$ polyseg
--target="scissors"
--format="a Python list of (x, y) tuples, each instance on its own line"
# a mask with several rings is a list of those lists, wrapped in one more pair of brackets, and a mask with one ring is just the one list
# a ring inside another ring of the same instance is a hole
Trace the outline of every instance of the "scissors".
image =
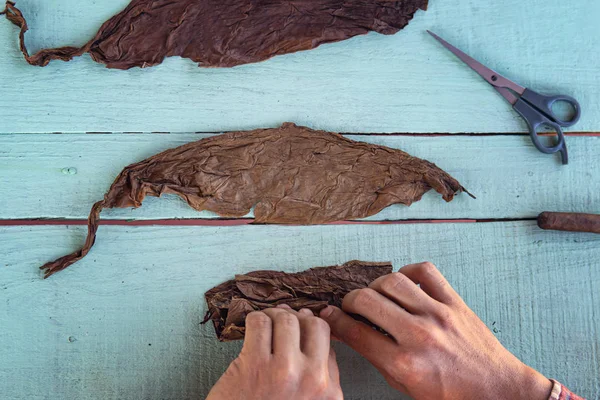
[[(532, 90), (523, 87), (513, 82), (487, 67), (447, 42), (431, 31), (427, 31), (444, 46), (476, 72), (502, 95), (524, 119), (528, 125), (531, 139), (538, 150), (546, 154), (561, 153), (563, 164), (568, 164), (568, 153), (564, 135), (561, 128), (573, 126), (579, 121), (581, 114), (581, 107), (577, 100), (569, 96), (563, 95), (550, 96), (542, 95)], [(557, 135), (557, 143), (551, 147), (544, 145), (538, 135), (538, 129), (542, 126), (547, 126), (554, 129)], [(570, 120), (562, 120), (553, 112), (552, 107), (557, 101), (566, 102), (573, 108), (574, 113)]]

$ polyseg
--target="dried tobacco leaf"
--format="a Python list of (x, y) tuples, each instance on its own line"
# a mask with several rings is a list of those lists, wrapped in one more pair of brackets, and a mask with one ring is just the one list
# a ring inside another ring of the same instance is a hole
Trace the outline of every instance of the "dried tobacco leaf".
[(146, 67), (160, 64), (166, 57), (179, 56), (193, 60), (203, 67), (229, 67), (266, 60), (274, 56), (314, 48), (323, 43), (336, 42), (373, 31), (387, 35), (396, 33), (407, 25), (417, 10), (426, 10), (428, 0), (213, 0), (132, 0), (126, 8), (103, 24), (96, 36), (82, 47), (65, 47), (42, 50), (30, 56), (24, 43), (24, 34), (28, 28), (24, 17), (13, 1), (7, 1), (4, 12), (9, 20), (20, 28), (20, 47), (28, 64), (45, 67), (52, 59), (67, 61), (88, 52), (94, 61), (105, 64), (109, 68), (128, 69), (134, 67)]
[(393, 204), (410, 204), (421, 199), (422, 195), (433, 188), (449, 202), (458, 191), (466, 191), (455, 179), (432, 163), (411, 156), (400, 150), (351, 140), (335, 133), (313, 130), (287, 123), (278, 128), (226, 133), (168, 150), (125, 168), (116, 179), (103, 199), (93, 205), (88, 221), (88, 235), (83, 249), (42, 266), (47, 277), (65, 268), (86, 255), (94, 243), (100, 211), (104, 208), (140, 207), (146, 195), (159, 197), (163, 194), (176, 194), (198, 211), (206, 210), (214, 212), (223, 217), (243, 217), (254, 207), (255, 222), (274, 224), (319, 224), (368, 217)]
[(236, 275), (234, 280), (228, 281), (206, 292), (205, 297), (208, 308), (203, 324), (212, 319), (216, 334), (220, 341), (230, 341), (243, 339), (245, 331), (245, 318), (248, 313), (285, 304), (297, 311), (305, 307), (316, 314), (329, 304), (340, 307), (344, 296), (352, 290), (364, 288), (379, 277), (392, 273), (393, 269), (391, 263), (379, 263), (351, 261), (340, 266), (322, 267), (314, 268), (298, 273), (289, 273), (274, 271), (257, 271), (242, 275)]

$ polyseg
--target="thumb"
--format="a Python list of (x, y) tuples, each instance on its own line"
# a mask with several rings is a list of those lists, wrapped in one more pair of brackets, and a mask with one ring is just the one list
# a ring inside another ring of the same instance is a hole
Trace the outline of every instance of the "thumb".
[(394, 341), (365, 324), (354, 319), (335, 306), (328, 306), (320, 312), (320, 317), (328, 323), (331, 329), (331, 333), (359, 353), (369, 361), (376, 367), (381, 368), (387, 363), (391, 361), (391, 355), (395, 353), (396, 346)]

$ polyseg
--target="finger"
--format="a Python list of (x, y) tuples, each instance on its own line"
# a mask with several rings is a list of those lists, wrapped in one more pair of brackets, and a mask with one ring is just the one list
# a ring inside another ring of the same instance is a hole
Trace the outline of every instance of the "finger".
[(298, 311), (293, 310), (286, 303), (276, 306), (293, 314), (298, 318), (300, 325), (300, 348), (303, 353), (312, 358), (321, 361), (325, 361), (327, 357), (330, 347), (330, 329), (327, 323), (321, 319), (314, 316), (313, 312), (308, 309), (304, 308)]
[(413, 314), (425, 314), (429, 313), (439, 305), (437, 301), (433, 299), (426, 293), (414, 282), (402, 273), (398, 272), (383, 276), (378, 278), (369, 285), (370, 288), (380, 293), (401, 306), (409, 312)]
[(314, 316), (313, 312), (308, 309), (304, 308), (300, 310), (299, 313), (304, 315), (307, 316)]
[[(293, 309), (287, 304), (279, 304), (274, 308), (284, 310), (293, 314), (294, 315), (295, 315), (298, 317), (302, 315), (300, 312), (301, 311), (305, 309), (298, 311), (297, 311)], [(313, 315), (312, 312), (309, 314)]]
[(340, 382), (339, 369), (337, 362), (337, 359), (335, 351), (333, 348), (330, 348), (328, 356), (328, 370), (330, 378), (335, 384), (339, 385)]
[(292, 309), (289, 305), (284, 303), (285, 304), (280, 304), (275, 307), (287, 310), (298, 316), (301, 315), (310, 316), (314, 316), (313, 312), (306, 308), (303, 308), (298, 311)]
[(271, 354), (272, 346), (272, 321), (270, 317), (262, 312), (257, 311), (247, 314), (245, 322), (245, 337), (242, 352), (249, 353), (257, 357), (266, 357)]
[(330, 348), (330, 327), (323, 319), (316, 317), (311, 313), (307, 315), (301, 312), (299, 316), (299, 320), (301, 329), (301, 351), (312, 360), (326, 364)]
[(343, 311), (351, 313), (358, 314), (364, 317), (374, 324), (380, 327), (392, 335), (398, 342), (403, 341), (409, 332), (404, 328), (410, 325), (416, 317), (410, 314), (400, 306), (378, 292), (369, 288), (350, 291), (344, 298), (342, 305)]
[(289, 355), (300, 351), (300, 326), (298, 318), (293, 312), (284, 309), (272, 308), (262, 311), (266, 314), (273, 320), (273, 327), (272, 342), (273, 354), (278, 355)]
[(364, 357), (377, 368), (382, 368), (393, 361), (392, 357), (396, 350), (396, 345), (392, 340), (363, 323), (355, 320), (336, 307), (330, 306), (321, 311), (320, 317), (328, 323), (333, 333), (340, 339)]
[(436, 267), (431, 262), (425, 262), (423, 263), (413, 264), (402, 267), (400, 271), (414, 282), (420, 285), (423, 291), (436, 300), (449, 305), (458, 302), (456, 301), (463, 302), (460, 297)]

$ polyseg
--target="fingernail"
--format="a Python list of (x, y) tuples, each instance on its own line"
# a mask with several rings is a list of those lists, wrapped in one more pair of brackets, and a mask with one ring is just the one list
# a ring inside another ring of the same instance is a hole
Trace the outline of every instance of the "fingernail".
[(289, 305), (285, 304), (280, 304), (276, 306), (278, 307), (276, 308), (291, 309), (291, 307)]
[(308, 315), (313, 315), (312, 311), (308, 310), (310, 309), (304, 308), (300, 310), (300, 313)]
[(332, 306), (327, 306), (327, 307), (322, 310), (321, 310), (320, 314), (319, 314), (321, 318), (327, 318), (333, 313), (334, 309)]

